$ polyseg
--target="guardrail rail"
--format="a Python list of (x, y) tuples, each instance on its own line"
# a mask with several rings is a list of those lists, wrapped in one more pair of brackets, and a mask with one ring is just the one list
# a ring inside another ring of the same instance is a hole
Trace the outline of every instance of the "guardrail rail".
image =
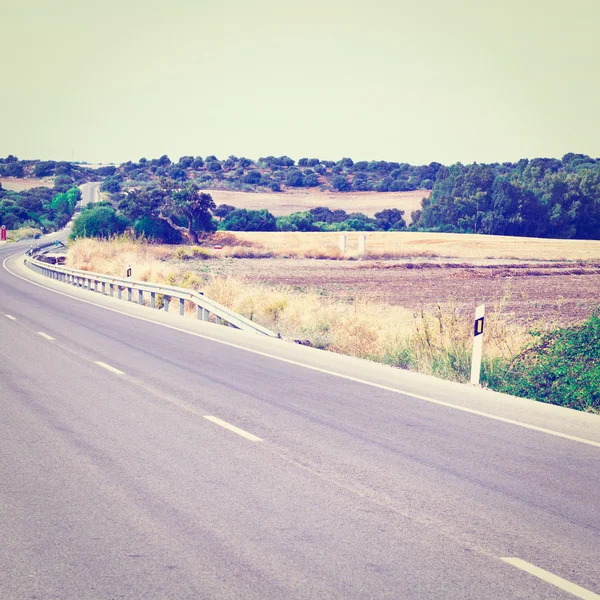
[[(25, 255), (25, 263), (28, 268), (49, 278), (93, 292), (114, 297), (116, 292), (116, 298), (169, 312), (172, 299), (179, 300), (179, 315), (184, 316), (186, 302), (196, 306), (197, 319), (263, 335), (279, 338), (279, 334), (271, 331), (222, 305), (204, 296), (202, 292), (171, 286), (161, 285), (74, 269), (44, 261), (42, 250), (54, 247), (53, 243), (30, 248)], [(149, 296), (149, 304), (145, 304)]]

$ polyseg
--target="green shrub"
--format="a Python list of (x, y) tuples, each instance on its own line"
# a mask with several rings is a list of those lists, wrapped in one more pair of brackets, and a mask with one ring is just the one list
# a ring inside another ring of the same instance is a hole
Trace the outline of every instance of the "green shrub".
[(582, 324), (564, 328), (558, 328), (546, 333), (536, 335), (536, 341), (514, 359), (502, 378), (498, 379), (492, 386), (499, 391), (580, 410), (596, 412), (600, 411), (600, 311), (597, 311)]
[(117, 215), (116, 211), (110, 206), (101, 205), (83, 210), (80, 214), (74, 221), (72, 231), (70, 237), (74, 239), (82, 237), (92, 237), (109, 238), (113, 235), (123, 233), (129, 224), (128, 220), (121, 215)]
[(235, 209), (228, 214), (224, 220), (220, 222), (219, 229), (223, 230), (238, 231), (276, 231), (276, 219), (270, 212), (264, 209), (260, 210)]

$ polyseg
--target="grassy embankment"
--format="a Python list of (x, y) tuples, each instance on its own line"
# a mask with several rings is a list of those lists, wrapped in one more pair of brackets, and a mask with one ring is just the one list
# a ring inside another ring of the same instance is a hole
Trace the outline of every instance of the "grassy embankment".
[[(468, 381), (473, 328), (471, 318), (461, 315), (452, 305), (438, 306), (434, 312), (420, 311), (416, 312), (359, 297), (350, 303), (323, 296), (315, 292), (300, 293), (287, 287), (271, 287), (247, 283), (237, 279), (217, 277), (190, 270), (185, 263), (187, 258), (210, 258), (211, 254), (204, 248), (152, 245), (121, 238), (109, 242), (85, 239), (74, 242), (69, 249), (68, 266), (109, 274), (122, 274), (130, 264), (134, 278), (203, 290), (207, 296), (280, 333), (286, 337), (308, 342), (315, 347), (369, 359), (458, 381)], [(515, 355), (527, 343), (528, 335), (523, 328), (504, 319), (501, 302), (486, 320), (486, 355), (484, 361), (483, 382), (493, 380), (506, 359)]]

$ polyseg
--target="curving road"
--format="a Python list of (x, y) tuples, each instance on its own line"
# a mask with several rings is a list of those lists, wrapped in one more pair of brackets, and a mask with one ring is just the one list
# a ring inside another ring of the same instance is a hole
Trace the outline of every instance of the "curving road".
[(241, 598), (272, 599), (303, 598), (546, 599), (600, 599), (600, 418), (462, 386), (170, 315), (159, 314), (41, 278), (21, 265), (26, 243), (0, 246), (0, 473), (0, 597), (8, 600), (161, 599)]

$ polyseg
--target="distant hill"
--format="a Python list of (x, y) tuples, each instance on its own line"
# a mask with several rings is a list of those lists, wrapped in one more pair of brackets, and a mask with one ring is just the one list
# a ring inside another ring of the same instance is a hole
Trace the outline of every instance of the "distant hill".
[(398, 192), (432, 188), (438, 171), (443, 166), (436, 162), (426, 166), (413, 166), (406, 163), (379, 161), (368, 161), (355, 162), (348, 157), (336, 162), (311, 158), (302, 158), (296, 162), (287, 156), (276, 157), (272, 156), (262, 157), (255, 161), (244, 157), (230, 156), (222, 161), (213, 155), (203, 157), (184, 156), (174, 163), (165, 155), (157, 159), (140, 159), (137, 163), (129, 161), (119, 166), (110, 181), (106, 182), (107, 192), (111, 184), (115, 192), (119, 183), (146, 184), (162, 177), (179, 181), (194, 180), (202, 188), (248, 192), (279, 192), (311, 188), (323, 191), (348, 192)]

